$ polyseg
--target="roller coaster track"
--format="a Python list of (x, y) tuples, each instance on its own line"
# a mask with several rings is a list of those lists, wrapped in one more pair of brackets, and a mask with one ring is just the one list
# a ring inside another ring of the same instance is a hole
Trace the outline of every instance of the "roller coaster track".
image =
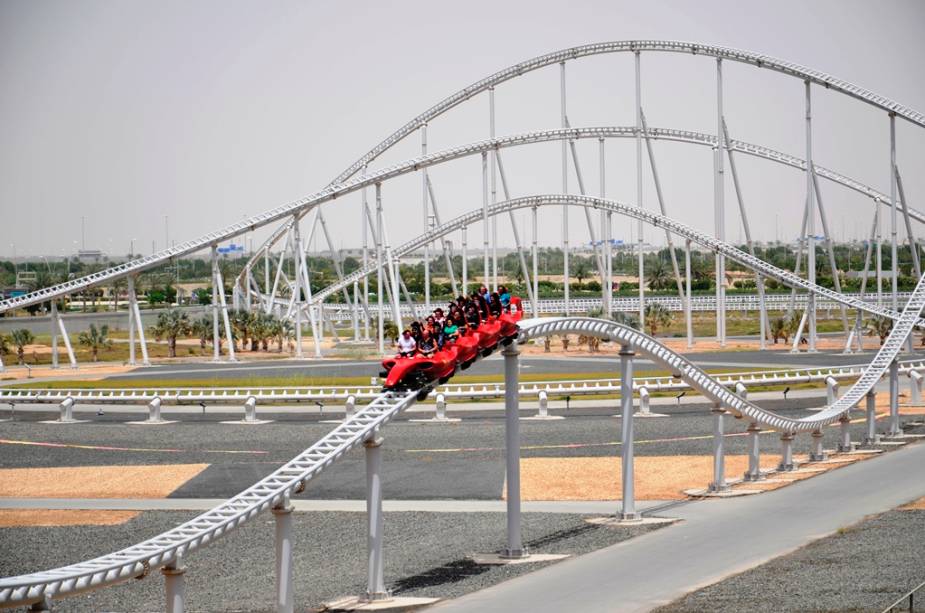
[[(925, 127), (925, 114), (846, 81), (825, 73), (767, 55), (726, 47), (681, 41), (643, 40), (630, 40), (595, 43), (569, 48), (538, 56), (503, 69), (464, 88), (444, 99), (409, 121), (340, 173), (329, 185), (339, 184), (347, 180), (412, 133), (441, 115), (476, 96), (500, 84), (533, 71), (559, 63), (602, 54), (656, 52), (709, 57), (742, 63), (784, 74), (844, 94), (891, 113), (921, 127)], [(284, 236), (291, 226), (291, 221), (276, 229), (256, 253), (274, 244)], [(247, 263), (247, 269), (254, 265), (256, 255)]]
[[(351, 449), (374, 436), (382, 426), (416, 401), (417, 391), (402, 394), (385, 392), (285, 465), (238, 495), (191, 520), (157, 536), (122, 550), (80, 563), (32, 574), (0, 579), (0, 607), (23, 605), (100, 588), (148, 574), (152, 569), (173, 564), (271, 508), (285, 506), (290, 498), (304, 490), (307, 482)], [(845, 394), (816, 414), (802, 418), (791, 418), (775, 414), (741, 398), (685, 358), (644, 333), (614, 322), (589, 318), (560, 318), (524, 320), (518, 341), (554, 334), (578, 333), (616, 340), (633, 346), (636, 351), (663, 365), (704, 395), (730, 411), (770, 428), (793, 433), (814, 430), (831, 423), (850, 410), (873, 388), (896, 358), (925, 304), (925, 279), (923, 275), (891, 333), (871, 363)]]
[[(570, 195), (536, 195), (512, 199), (488, 207), (489, 216), (523, 208), (570, 205), (606, 210), (637, 219), (656, 227), (664, 228), (673, 233), (693, 241), (767, 277), (776, 279), (789, 286), (805, 290), (837, 303), (866, 312), (896, 320), (900, 318), (900, 313), (811, 283), (795, 274), (777, 267), (713, 237), (670, 218), (649, 211), (612, 200), (586, 196)], [(444, 235), (482, 219), (484, 209), (480, 208), (456, 218), (396, 248), (393, 252), (398, 256), (411, 252)], [(375, 263), (344, 276), (344, 280), (319, 291), (314, 298), (319, 303), (331, 294), (376, 270)], [(925, 325), (924, 321), (917, 321), (915, 325)]]
[[(477, 142), (408, 160), (372, 174), (356, 178), (340, 185), (329, 187), (313, 195), (282, 206), (155, 254), (60, 284), (23, 295), (0, 301), (0, 313), (10, 310), (41, 303), (152, 268), (176, 258), (188, 255), (297, 213), (303, 213), (319, 205), (384, 181), (425, 168), (491, 150), (554, 141), (635, 136), (637, 129), (629, 127), (589, 127), (551, 130), (517, 135)], [(755, 145), (729, 140), (729, 147), (734, 150), (771, 159), (799, 168), (805, 168), (805, 161)], [(686, 131), (649, 128), (649, 134), (658, 134), (659, 138), (710, 145), (715, 144), (715, 137)], [(842, 175), (814, 165), (819, 176), (835, 181), (876, 199), (887, 200), (887, 196)], [(910, 216), (921, 222), (925, 222), (925, 213), (909, 208)]]

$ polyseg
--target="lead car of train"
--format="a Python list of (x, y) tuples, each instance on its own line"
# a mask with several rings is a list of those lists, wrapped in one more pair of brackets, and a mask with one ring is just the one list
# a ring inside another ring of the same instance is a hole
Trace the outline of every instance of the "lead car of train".
[(523, 315), (520, 298), (511, 297), (511, 312), (506, 312), (496, 317), (491, 316), (482, 320), (477, 328), (464, 330), (460, 328), (460, 335), (456, 340), (446, 342), (442, 348), (429, 356), (418, 354), (408, 357), (391, 357), (382, 361), (383, 370), (379, 373), (385, 380), (384, 389), (397, 391), (420, 390), (419, 399), (423, 400), (432, 389), (432, 385), (445, 383), (460, 370), (465, 370), (481, 357), (487, 357), (501, 345), (506, 346), (515, 340), (519, 332), (518, 323)]

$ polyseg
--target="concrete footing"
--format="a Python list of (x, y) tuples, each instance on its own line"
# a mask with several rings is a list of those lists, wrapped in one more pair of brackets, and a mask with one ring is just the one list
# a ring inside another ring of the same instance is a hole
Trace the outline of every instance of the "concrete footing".
[(350, 596), (322, 604), (323, 610), (329, 613), (355, 611), (406, 611), (431, 605), (442, 599), (436, 598), (410, 597), (392, 597), (380, 600), (369, 600), (356, 596)]
[(469, 557), (474, 563), (482, 565), (516, 565), (532, 563), (537, 563), (561, 560), (570, 557), (570, 554), (539, 554), (537, 553), (525, 555), (521, 557), (506, 557), (502, 554), (493, 553), (491, 554), (475, 554)]

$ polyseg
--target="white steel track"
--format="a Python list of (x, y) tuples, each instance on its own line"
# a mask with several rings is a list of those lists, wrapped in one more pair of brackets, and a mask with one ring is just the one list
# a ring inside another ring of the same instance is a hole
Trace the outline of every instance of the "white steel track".
[[(70, 281), (20, 296), (0, 301), (0, 313), (44, 302), (153, 268), (175, 258), (186, 256), (268, 224), (288, 218), (297, 213), (302, 214), (324, 203), (388, 180), (432, 166), (498, 149), (569, 139), (592, 139), (630, 136), (635, 134), (635, 127), (588, 127), (542, 131), (481, 141), (415, 158), (323, 190), (317, 193), (160, 252)], [(738, 141), (729, 141), (731, 149), (768, 158), (797, 167), (805, 167), (804, 162), (791, 156), (746, 143), (737, 149)], [(650, 133), (661, 138), (709, 145), (712, 141), (704, 135), (685, 131), (650, 128)], [(817, 174), (840, 183), (876, 199), (887, 197), (872, 188), (817, 166)], [(910, 217), (925, 223), (925, 214), (909, 208)]]

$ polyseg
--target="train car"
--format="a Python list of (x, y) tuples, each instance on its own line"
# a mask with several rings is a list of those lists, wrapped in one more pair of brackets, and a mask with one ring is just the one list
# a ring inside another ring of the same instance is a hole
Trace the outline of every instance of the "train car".
[(473, 330), (467, 330), (455, 340), (446, 343), (442, 349), (429, 356), (419, 354), (409, 357), (391, 357), (382, 361), (383, 370), (379, 375), (385, 378), (384, 390), (422, 390), (424, 398), (430, 390), (430, 385), (437, 383), (445, 383), (460, 369), (464, 370), (481, 357), (488, 357), (500, 344), (507, 345), (515, 339), (519, 330), (517, 324), (523, 314), (519, 299), (515, 306), (512, 298), (512, 312), (489, 318)]

